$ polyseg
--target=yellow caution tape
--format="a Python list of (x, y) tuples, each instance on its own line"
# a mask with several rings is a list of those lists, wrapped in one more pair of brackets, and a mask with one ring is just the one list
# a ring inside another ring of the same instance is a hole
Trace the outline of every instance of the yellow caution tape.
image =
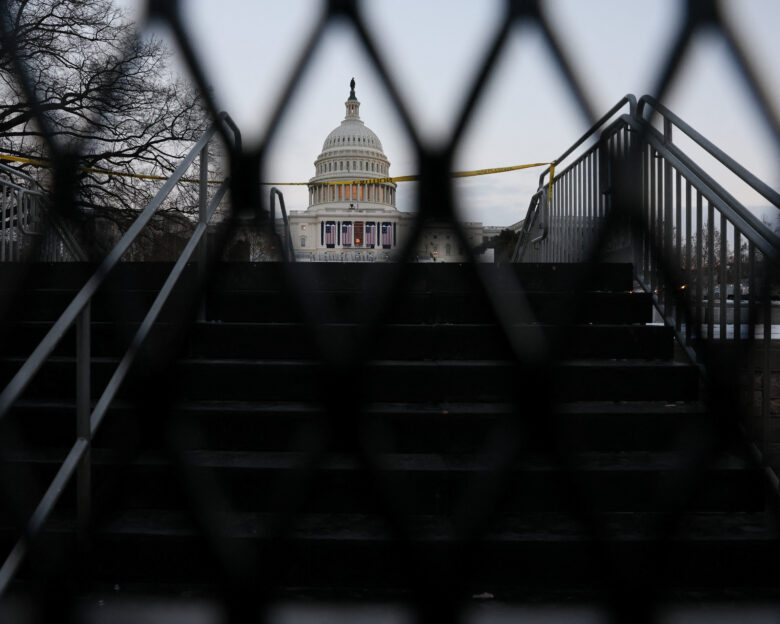
[[(548, 190), (549, 202), (552, 198), (552, 189), (555, 167), (555, 162), (543, 162), (477, 170), (452, 172), (451, 177), (455, 178), (470, 177), (495, 174), (550, 165), (550, 177)], [(339, 181), (325, 181), (316, 183), (323, 186), (334, 186), (360, 184), (376, 184), (415, 181), (420, 179), (420, 175), (405, 175), (405, 176)], [(169, 179), (165, 176), (146, 174), (138, 174), (106, 170), (88, 167), (79, 167), (83, 171), (96, 174), (151, 180), (164, 181)], [(51, 162), (10, 155), (0, 154), (0, 160), (12, 161), (44, 167), (52, 167)], [(262, 185), (271, 186), (309, 186), (310, 182), (266, 182)], [(198, 183), (199, 179), (189, 178), (182, 178), (181, 182)], [(208, 184), (220, 184), (222, 181), (208, 180)]]
[[(263, 185), (282, 186), (308, 186), (312, 184), (324, 186), (337, 186), (342, 185), (395, 183), (399, 182), (418, 181), (421, 175), (406, 175), (404, 176), (347, 180), (312, 182), (264, 182)], [(553, 163), (545, 162), (504, 167), (467, 171), (457, 171), (451, 173), (451, 177), (457, 178), (488, 175), (544, 166), (553, 165)]]
[[(169, 179), (167, 176), (163, 176), (150, 174), (141, 174), (113, 171), (82, 166), (78, 168), (85, 172), (104, 175), (160, 181), (165, 181)], [(49, 168), (53, 166), (51, 162), (4, 154), (0, 154), (0, 160), (16, 162)], [(199, 179), (189, 178), (182, 178), (181, 181), (191, 183), (199, 183)], [(220, 184), (222, 181), (208, 180), (208, 184)]]
[(544, 163), (537, 163), (518, 165), (506, 167), (487, 169), (471, 171), (453, 172), (451, 177), (466, 177), (487, 175), (537, 167), (550, 165), (552, 163), (546, 162)]
[(8, 155), (4, 154), (0, 154), (0, 159), (8, 161), (17, 162), (39, 166), (46, 167), (50, 166), (50, 163), (43, 161), (35, 160), (27, 158)]
[(555, 161), (550, 164), (550, 171), (548, 187), (548, 205), (551, 204), (553, 195), (553, 184), (555, 168)]

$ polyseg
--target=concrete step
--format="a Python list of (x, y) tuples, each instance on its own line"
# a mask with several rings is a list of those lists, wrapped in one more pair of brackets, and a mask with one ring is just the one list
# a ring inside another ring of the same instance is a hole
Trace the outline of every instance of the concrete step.
[[(341, 290), (368, 291), (391, 280), (399, 270), (403, 271), (403, 288), (406, 292), (444, 289), (470, 291), (483, 277), (496, 288), (514, 288), (519, 284), (523, 289), (569, 291), (572, 286), (589, 290), (631, 290), (633, 281), (631, 264), (621, 263), (591, 265), (571, 264), (513, 264), (476, 266), (468, 264), (411, 264), (407, 265), (342, 263), (336, 264), (301, 264), (286, 266), (276, 263), (223, 263), (217, 267), (213, 282), (216, 289), (249, 290), (272, 287), (277, 288), (288, 278), (308, 290)], [(11, 290), (24, 283), (26, 289), (79, 289), (99, 267), (93, 263), (7, 263), (0, 264), (0, 292)], [(121, 262), (107, 278), (104, 287), (115, 290), (138, 289), (160, 289), (174, 263), (144, 262)], [(192, 262), (185, 271), (182, 283), (188, 286), (194, 283), (198, 268)]]
[[(353, 512), (380, 513), (388, 497), (398, 509), (406, 512), (451, 515), (465, 506), (485, 501), (483, 494), (501, 482), (505, 488), (496, 511), (503, 513), (529, 511), (574, 511), (575, 502), (565, 484), (572, 482), (590, 509), (601, 511), (674, 511), (682, 498), (685, 510), (712, 511), (761, 511), (764, 507), (763, 486), (756, 470), (734, 454), (723, 454), (706, 472), (706, 478), (691, 499), (678, 490), (687, 473), (686, 454), (671, 452), (583, 452), (561, 458), (529, 452), (511, 460), (498, 453), (487, 455), (451, 453), (379, 453), (371, 456), (371, 471), (359, 453), (311, 453), (206, 450), (187, 452), (177, 458), (197, 474), (208, 473), (219, 485), (224, 497), (223, 502), (213, 501), (211, 506), (253, 511), (280, 511), (300, 497), (305, 512)], [(141, 508), (174, 509), (186, 508), (188, 501), (175, 462), (167, 453), (133, 456), (98, 448), (92, 452), (94, 499), (101, 508)], [(5, 454), (5, 478), (24, 478), (44, 484), (51, 480), (67, 451), (26, 451)], [(73, 485), (64, 492), (62, 505), (74, 504)]]
[[(652, 300), (647, 293), (613, 292), (560, 293), (531, 291), (517, 297), (527, 299), (532, 318), (518, 320), (559, 324), (579, 323), (647, 323), (652, 321)], [(414, 292), (395, 299), (386, 313), (385, 322), (402, 324), (411, 323), (495, 323), (495, 314), (491, 306), (485, 299), (470, 292), (437, 291), (433, 292)], [(207, 319), (228, 322), (295, 322), (299, 321), (299, 308), (276, 292), (244, 291), (225, 291), (209, 300), (207, 307)], [(316, 308), (318, 321), (324, 323), (357, 323), (370, 321), (377, 314), (378, 306), (386, 304), (382, 297), (347, 291), (331, 291), (303, 296), (301, 306)]]
[[(277, 290), (258, 290), (249, 291), (223, 291), (207, 297), (207, 319), (226, 322), (269, 322), (278, 323), (301, 322), (301, 306), (317, 309), (317, 318), (319, 323), (360, 323), (372, 320), (381, 305), (386, 303), (383, 297), (346, 290), (302, 294), (300, 302)], [(652, 321), (652, 300), (648, 293), (614, 292), (531, 292), (517, 295), (518, 299), (527, 298), (533, 318), (519, 320), (558, 324), (583, 323), (647, 323)], [(495, 314), (488, 301), (472, 292), (438, 291), (434, 292), (413, 292), (396, 297), (387, 313), (386, 321), (390, 323), (495, 323)], [(127, 290), (120, 292), (111, 291), (97, 296), (92, 303), (92, 318), (97, 321), (126, 322), (141, 321), (157, 295), (156, 290)], [(76, 294), (72, 290), (52, 289), (31, 291), (11, 313), (11, 320), (55, 321)], [(183, 317), (182, 303), (187, 299), (176, 293), (160, 317), (161, 321), (175, 322)]]
[[(360, 418), (368, 428), (375, 427), (382, 435), (380, 449), (399, 452), (478, 452), (489, 444), (493, 436), (510, 433), (523, 450), (546, 448), (547, 442), (538, 426), (544, 424), (565, 449), (621, 451), (642, 450), (670, 450), (699, 431), (706, 432), (712, 421), (701, 403), (631, 402), (583, 402), (561, 405), (541, 424), (533, 412), (519, 410), (509, 403), (444, 402), (425, 403), (372, 403), (364, 406)], [(323, 406), (306, 402), (192, 401), (176, 406), (171, 414), (197, 432), (186, 448), (222, 450), (295, 450), (298, 438), (307, 427), (331, 427), (331, 418)], [(75, 402), (37, 399), (20, 401), (5, 419), (20, 433), (25, 444), (38, 448), (63, 447), (72, 441), (75, 429)], [(94, 442), (97, 447), (121, 448), (137, 439), (154, 449), (165, 443), (162, 437), (143, 435), (148, 422), (128, 401), (118, 401), (110, 410)], [(328, 441), (331, 451), (349, 448), (349, 441), (333, 436)], [(332, 417), (338, 419), (341, 414), (337, 411)]]
[[(679, 519), (670, 540), (661, 531), (671, 518), (663, 513), (602, 513), (593, 518), (601, 529), (598, 549), (594, 544), (595, 537), (575, 515), (556, 513), (530, 513), (502, 516), (476, 543), (459, 538), (456, 519), (418, 514), (403, 519), (409, 539), (400, 539), (383, 518), (372, 514), (301, 514), (288, 517), (273, 513), (217, 513), (215, 517), (225, 545), (242, 554), (248, 586), (261, 585), (273, 595), (295, 588), (300, 592), (320, 588), (337, 592), (347, 590), (375, 593), (385, 589), (403, 590), (436, 585), (436, 579), (460, 575), (469, 594), (487, 591), (501, 598), (504, 593), (537, 595), (545, 589), (599, 591), (614, 587), (617, 580), (604, 572), (609, 570), (628, 586), (705, 593), (709, 587), (739, 593), (776, 588), (780, 580), (777, 561), (780, 554), (777, 528), (761, 513), (690, 513)], [(116, 584), (146, 583), (173, 584), (181, 591), (200, 583), (213, 586), (219, 579), (220, 569), (202, 542), (202, 537), (188, 513), (138, 509), (107, 518), (93, 538), (95, 543), (89, 563), (94, 582)], [(60, 515), (50, 521), (44, 539), (60, 552), (76, 557), (72, 518)]]
[[(229, 360), (192, 359), (180, 363), (184, 387), (182, 395), (194, 399), (270, 400), (290, 397), (285, 391), (293, 381), (298, 399), (315, 400), (323, 398), (327, 392), (345, 392), (345, 401), (350, 394), (361, 393), (368, 401), (489, 401), (524, 398), (529, 401), (539, 400), (532, 392), (544, 390), (525, 386), (533, 381), (515, 364), (501, 360), (394, 361), (390, 360), (369, 362), (348, 389), (329, 386), (331, 372), (319, 363), (295, 361)], [(686, 364), (663, 361), (627, 360), (575, 360), (557, 364), (548, 382), (556, 401), (601, 400), (647, 400), (684, 401), (698, 399), (698, 382), (695, 368)]]
[[(489, 401), (513, 399), (539, 400), (533, 393), (543, 389), (523, 386), (540, 381), (534, 376), (530, 377), (517, 364), (503, 360), (369, 361), (347, 387), (334, 387), (334, 371), (320, 362), (300, 360), (224, 359), (192, 358), (179, 363), (177, 372), (182, 398), (190, 400), (322, 400), (328, 393), (343, 392), (347, 401), (361, 395), (370, 401), (390, 402), (469, 401)], [(560, 363), (554, 369), (548, 382), (555, 402), (591, 400), (633, 401), (638, 400), (689, 401), (698, 399), (698, 375), (694, 366), (678, 362), (627, 359), (623, 360), (573, 360)], [(72, 398), (75, 386), (75, 359), (54, 355), (43, 366), (24, 394), (24, 398)], [(92, 361), (92, 395), (97, 397), (118, 365), (116, 359), (95, 357)], [(0, 362), (0, 382), (5, 383), (24, 361), (20, 358), (6, 358)], [(123, 396), (144, 388), (125, 389)]]
[[(346, 345), (356, 345), (365, 330), (364, 326), (353, 324), (322, 324), (316, 328), (318, 345), (304, 325), (297, 323), (232, 323), (208, 322), (196, 324), (185, 352), (189, 356), (212, 358), (319, 359), (318, 344)], [(410, 324), (382, 326), (375, 340), (375, 346), (367, 350), (374, 357), (381, 359), (512, 359), (506, 335), (495, 325), (482, 323), (466, 324)], [(570, 358), (633, 358), (656, 359), (672, 358), (673, 352), (673, 331), (665, 326), (606, 324), (563, 327), (552, 325), (513, 325), (511, 331), (521, 345), (541, 334), (557, 356)], [(96, 356), (109, 356), (123, 353), (139, 325), (130, 323), (94, 322), (91, 328), (91, 353)], [(29, 355), (51, 327), (51, 322), (30, 321), (17, 324), (1, 349), (4, 355)], [(54, 355), (72, 355), (75, 351), (75, 328), (71, 328), (55, 350)], [(168, 323), (159, 323), (154, 329), (148, 340), (159, 342), (180, 328)]]

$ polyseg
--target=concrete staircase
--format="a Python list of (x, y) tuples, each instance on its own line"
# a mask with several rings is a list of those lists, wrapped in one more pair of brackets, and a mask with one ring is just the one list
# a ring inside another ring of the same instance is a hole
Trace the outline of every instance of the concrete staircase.
[[(246, 584), (277, 595), (377, 598), (446, 585), (463, 595), (482, 592), (508, 598), (585, 595), (650, 586), (677, 596), (770, 590), (780, 583), (778, 531), (767, 519), (762, 481), (736, 445), (723, 448), (693, 483), (691, 465), (714, 432), (694, 366), (674, 359), (674, 336), (668, 328), (652, 325), (650, 296), (632, 291), (631, 265), (602, 265), (593, 273), (578, 265), (484, 266), (489, 283), (507, 300), (526, 299), (535, 318), (500, 329), (473, 266), (427, 264), (408, 267), (401, 294), (384, 311), (384, 326), (366, 336), (365, 321), (384, 301), (376, 287), (392, 279), (393, 266), (303, 264), (293, 267), (298, 295), (279, 286), (282, 266), (269, 264), (223, 266), (206, 303), (209, 321), (194, 323), (183, 342), (169, 343), (184, 314), (180, 309), (167, 310), (152, 342), (178, 351), (170, 366), (159, 352), (147, 354), (93, 443), (94, 520), (87, 551), (76, 551), (73, 487), (66, 492), (41, 541), (64, 569), (73, 564), (81, 590), (115, 586), (169, 592), (210, 591), (226, 579), (221, 562), (233, 561)], [(23, 484), (22, 507), (34, 505), (62, 459), (75, 434), (73, 336), (58, 350), (2, 425), (6, 485)], [(122, 265), (93, 306), (93, 391), (97, 397), (114, 368), (130, 328), (137, 324), (165, 276), (165, 265)], [(7, 381), (89, 273), (89, 266), (66, 264), (35, 267), (3, 340), (0, 380)], [(520, 346), (544, 339), (553, 358), (517, 361), (507, 343), (508, 331)], [(0, 535), (4, 554), (15, 536), (7, 509)], [(35, 578), (40, 557), (33, 557), (17, 583)], [(0, 267), (6, 284), (15, 268)], [(315, 328), (303, 323), (307, 314), (318, 321)], [(206, 525), (218, 538), (203, 538)], [(336, 356), (323, 360), (321, 346)]]

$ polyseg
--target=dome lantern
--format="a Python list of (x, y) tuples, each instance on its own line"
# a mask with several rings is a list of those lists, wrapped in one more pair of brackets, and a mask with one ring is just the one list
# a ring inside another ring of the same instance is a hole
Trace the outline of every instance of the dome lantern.
[(345, 102), (346, 112), (345, 120), (353, 119), (356, 120), (360, 120), (359, 111), (360, 103), (357, 99), (355, 92), (355, 80), (353, 76), (350, 83), (350, 88), (351, 88), (348, 100)]

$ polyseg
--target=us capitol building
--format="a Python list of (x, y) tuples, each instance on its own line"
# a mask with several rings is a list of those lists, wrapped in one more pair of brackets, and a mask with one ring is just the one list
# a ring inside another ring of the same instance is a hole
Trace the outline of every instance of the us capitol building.
[[(290, 232), (297, 261), (332, 262), (360, 262), (393, 261), (405, 238), (411, 231), (415, 215), (396, 209), (397, 184), (390, 180), (390, 163), (376, 134), (365, 125), (359, 114), (360, 104), (355, 93), (355, 82), (352, 78), (349, 97), (345, 103), (346, 115), (341, 124), (328, 135), (315, 162), (315, 175), (308, 181), (309, 205), (305, 211), (291, 211), (289, 215)], [(413, 255), (420, 261), (460, 262), (467, 260), (453, 231), (446, 226), (425, 225)], [(483, 238), (483, 223), (465, 222), (463, 226), (467, 239), (472, 246), (481, 245)]]

